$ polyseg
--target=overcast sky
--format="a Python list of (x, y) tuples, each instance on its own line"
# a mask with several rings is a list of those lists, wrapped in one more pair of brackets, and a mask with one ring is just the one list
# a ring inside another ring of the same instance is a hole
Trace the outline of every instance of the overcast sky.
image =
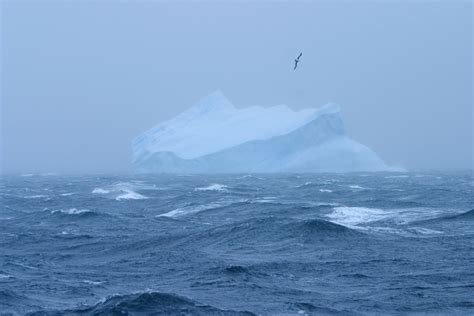
[[(1, 86), (2, 132), (1, 145), (3, 173), (101, 173), (130, 171), (131, 140), (138, 134), (192, 106), (198, 99), (219, 88), (237, 106), (286, 104), (295, 109), (321, 106), (329, 101), (340, 104), (349, 136), (373, 149), (388, 163), (412, 169), (464, 169), (473, 167), (472, 6), (471, 1), (369, 2), (272, 2), (243, 1), (225, 4), (214, 2), (131, 2), (94, 1), (32, 2), (5, 0), (1, 2)], [(292, 70), (293, 60), (301, 50), (304, 55), (297, 71)]]

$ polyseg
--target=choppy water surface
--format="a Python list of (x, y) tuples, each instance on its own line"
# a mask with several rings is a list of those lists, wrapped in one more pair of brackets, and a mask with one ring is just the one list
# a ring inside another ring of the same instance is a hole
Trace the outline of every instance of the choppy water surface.
[(474, 216), (473, 179), (470, 174), (382, 174), (373, 174), (164, 176), (14, 176), (0, 178), (0, 314), (98, 314), (196, 314), (209, 315), (294, 314), (474, 314)]

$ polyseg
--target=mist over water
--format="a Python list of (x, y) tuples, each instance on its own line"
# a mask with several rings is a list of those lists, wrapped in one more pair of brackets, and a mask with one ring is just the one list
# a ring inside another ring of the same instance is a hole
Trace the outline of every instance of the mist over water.
[[(226, 4), (206, 2), (66, 2), (1, 1), (2, 116), (2, 173), (92, 173), (129, 172), (131, 168), (131, 142), (133, 138), (160, 122), (174, 117), (214, 90), (221, 89), (239, 108), (254, 105), (270, 106), (284, 104), (296, 110), (335, 102), (340, 105), (349, 136), (371, 148), (389, 164), (412, 169), (472, 169), (473, 140), (472, 121), (472, 3), (468, 1), (411, 3), (403, 1), (351, 3), (345, 2), (237, 2)], [(293, 71), (293, 59), (303, 51), (297, 71)]]

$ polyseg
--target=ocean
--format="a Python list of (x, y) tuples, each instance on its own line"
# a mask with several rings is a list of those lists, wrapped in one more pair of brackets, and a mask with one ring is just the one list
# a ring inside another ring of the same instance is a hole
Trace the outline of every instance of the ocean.
[(3, 176), (0, 181), (0, 315), (325, 315), (474, 315), (474, 181), (471, 173), (355, 173), (346, 174), (129, 175), (77, 176), (41, 175)]

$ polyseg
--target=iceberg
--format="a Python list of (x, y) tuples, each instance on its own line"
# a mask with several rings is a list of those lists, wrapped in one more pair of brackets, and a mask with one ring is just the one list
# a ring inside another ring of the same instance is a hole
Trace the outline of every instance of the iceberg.
[(395, 171), (389, 167), (369, 148), (351, 139), (346, 136), (339, 106), (335, 104), (328, 104), (318, 109), (313, 108), (295, 111), (284, 105), (279, 105), (266, 108), (259, 106), (253, 106), (241, 109), (234, 107), (219, 90), (200, 100), (196, 105), (172, 119), (162, 123), (135, 138), (132, 143), (132, 163), (135, 171), (141, 173), (254, 173), (281, 172), (345, 172), (368, 171)]

